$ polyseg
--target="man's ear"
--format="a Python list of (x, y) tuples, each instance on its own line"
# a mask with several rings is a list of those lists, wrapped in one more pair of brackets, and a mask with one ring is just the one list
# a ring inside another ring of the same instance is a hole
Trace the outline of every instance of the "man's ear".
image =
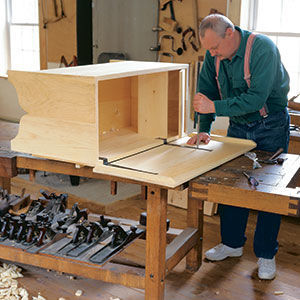
[(228, 38), (232, 37), (233, 33), (233, 29), (231, 28), (227, 28), (225, 32), (225, 38), (228, 37)]

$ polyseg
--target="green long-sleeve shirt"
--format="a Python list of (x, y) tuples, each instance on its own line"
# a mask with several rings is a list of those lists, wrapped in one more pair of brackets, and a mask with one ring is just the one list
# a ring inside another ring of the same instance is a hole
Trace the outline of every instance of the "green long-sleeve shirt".
[(225, 59), (220, 62), (219, 76), (219, 80), (222, 96), (221, 101), (216, 81), (215, 58), (210, 55), (209, 51), (206, 52), (204, 63), (199, 76), (197, 91), (203, 93), (210, 99), (214, 101), (216, 114), (201, 114), (200, 121), (200, 130), (206, 132), (210, 132), (211, 124), (214, 120), (216, 116), (228, 116), (234, 122), (243, 124), (255, 121), (262, 118), (258, 111), (266, 104), (269, 113), (280, 111), (284, 109), (287, 105), (287, 94), (289, 90), (289, 76), (281, 62), (280, 54), (275, 44), (267, 37), (263, 35), (257, 35), (254, 41), (252, 48), (250, 64), (251, 83), (249, 89), (244, 78), (244, 56), (247, 40), (251, 33), (236, 26), (241, 35), (241, 42), (238, 50), (232, 60)]

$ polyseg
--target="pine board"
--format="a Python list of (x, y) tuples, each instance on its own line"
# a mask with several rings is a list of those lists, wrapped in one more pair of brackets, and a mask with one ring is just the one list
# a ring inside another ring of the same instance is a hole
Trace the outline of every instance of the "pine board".
[(108, 165), (103, 165), (101, 161), (94, 169), (94, 172), (107, 174), (161, 185), (173, 188), (236, 157), (254, 148), (256, 145), (253, 141), (240, 139), (216, 136), (212, 136), (211, 142), (207, 145), (201, 144), (198, 150), (195, 145), (186, 147), (186, 143), (189, 137), (185, 137), (177, 140), (167, 145), (161, 145), (156, 147), (119, 160)]

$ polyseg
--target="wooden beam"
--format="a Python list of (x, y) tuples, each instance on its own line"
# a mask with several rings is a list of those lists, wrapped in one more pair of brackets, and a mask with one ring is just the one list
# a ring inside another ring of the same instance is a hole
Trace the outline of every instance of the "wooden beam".
[(19, 248), (0, 245), (0, 258), (11, 261), (27, 264), (44, 268), (77, 275), (89, 278), (123, 285), (143, 289), (145, 281), (144, 278), (144, 270), (140, 268), (137, 268), (108, 263), (103, 266), (97, 265), (90, 262), (86, 263), (82, 261), (78, 261), (45, 254), (35, 254), (24, 251)]
[(150, 186), (152, 187), (148, 187), (147, 212), (146, 246), (146, 258), (145, 281), (145, 288), (146, 300), (162, 300), (164, 297), (165, 273), (166, 242), (166, 234), (167, 190)]
[(297, 125), (300, 126), (300, 113), (297, 111), (293, 111), (289, 112), (291, 120), (291, 124)]
[[(109, 180), (113, 180), (118, 177), (113, 176), (96, 173), (93, 172), (93, 168), (87, 166), (80, 168), (76, 168), (74, 164), (66, 162), (44, 159), (35, 157), (25, 156), (17, 156), (17, 168), (33, 169), (39, 171), (44, 171), (63, 174), (70, 175), (85, 177), (98, 179)], [(137, 181), (124, 178), (118, 178), (118, 181), (129, 183), (137, 184)]]
[(198, 243), (199, 237), (200, 239), (198, 229), (194, 228), (186, 228), (183, 232), (174, 239), (168, 246), (166, 252), (166, 271), (167, 273), (173, 269), (186, 255), (193, 246)]
[(241, 6), (241, 0), (230, 0), (228, 4), (228, 17), (235, 25), (239, 26), (240, 24)]
[(200, 200), (192, 196), (191, 190), (189, 187), (188, 196), (188, 201), (187, 222), (187, 226), (197, 229), (198, 233), (198, 238), (195, 245), (190, 251), (186, 257), (186, 267), (189, 271), (196, 272), (200, 268), (202, 261), (202, 248), (203, 226), (203, 201)]
[(117, 193), (117, 182), (115, 181), (111, 181), (110, 183), (111, 191), (111, 195), (116, 195)]
[(146, 200), (147, 198), (147, 186), (141, 185), (141, 196), (143, 200)]
[(29, 180), (33, 182), (35, 181), (36, 170), (34, 170), (30, 169), (29, 172)]
[(47, 31), (43, 24), (45, 16), (43, 10), (44, 10), (43, 3), (44, 0), (40, 0), (38, 1), (39, 11), (39, 37), (40, 57), (40, 69), (43, 70), (48, 68), (47, 64), (48, 60), (48, 55), (47, 36)]
[(269, 192), (265, 192), (253, 190), (246, 190), (246, 189), (215, 184), (209, 184), (206, 186), (193, 182), (192, 184), (191, 197), (199, 199), (203, 199), (207, 196), (207, 201), (219, 203), (263, 211), (293, 216), (299, 216), (300, 196), (297, 192), (297, 189), (272, 187)]

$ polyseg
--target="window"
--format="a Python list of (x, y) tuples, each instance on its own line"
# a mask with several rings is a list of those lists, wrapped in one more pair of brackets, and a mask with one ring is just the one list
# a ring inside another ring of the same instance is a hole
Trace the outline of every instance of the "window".
[(292, 97), (300, 92), (300, 24), (298, 14), (300, 10), (300, 0), (242, 0), (241, 27), (246, 28), (251, 31), (264, 34), (270, 37), (278, 47), (281, 55), (282, 61), (290, 76), (290, 90), (289, 97)]
[(39, 31), (38, 8), (38, 0), (6, 0), (1, 3), (1, 9), (5, 21), (2, 21), (0, 25), (1, 27), (0, 39), (1, 47), (1, 54), (6, 58), (0, 71), (2, 73), (6, 73), (7, 69), (22, 70), (40, 70), (39, 45)]

